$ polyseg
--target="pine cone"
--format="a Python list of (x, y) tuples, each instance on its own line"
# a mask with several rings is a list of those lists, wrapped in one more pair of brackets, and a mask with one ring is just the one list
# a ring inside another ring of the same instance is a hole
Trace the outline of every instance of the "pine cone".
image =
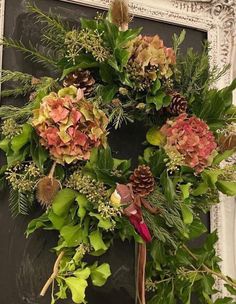
[(91, 74), (92, 73), (88, 70), (78, 70), (68, 74), (65, 78), (63, 82), (63, 86), (66, 87), (68, 87), (72, 85), (83, 90), (84, 91), (84, 95), (87, 96), (91, 94), (94, 89), (95, 80)]
[(169, 113), (173, 115), (180, 115), (181, 113), (185, 113), (187, 109), (187, 101), (184, 96), (183, 96), (177, 92), (174, 92), (170, 94), (171, 98), (171, 102), (168, 108), (167, 108)]
[(148, 196), (154, 189), (154, 187), (155, 181), (151, 171), (150, 167), (145, 165), (141, 165), (136, 168), (130, 178), (131, 184), (132, 184), (134, 193), (139, 195), (142, 197)]

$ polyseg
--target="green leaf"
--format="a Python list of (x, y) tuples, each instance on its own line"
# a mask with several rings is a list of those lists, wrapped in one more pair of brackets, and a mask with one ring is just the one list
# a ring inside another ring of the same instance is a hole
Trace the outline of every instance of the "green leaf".
[(86, 214), (87, 206), (88, 208), (88, 202), (89, 204), (88, 200), (85, 195), (81, 194), (79, 194), (76, 198), (76, 200), (79, 206), (78, 215), (80, 217), (80, 221), (82, 222)]
[(91, 277), (93, 285), (96, 286), (100, 287), (104, 285), (106, 282), (108, 278), (111, 274), (111, 272), (109, 264), (105, 263), (103, 263), (103, 264), (95, 268), (91, 267)]
[(152, 95), (156, 95), (158, 91), (161, 87), (161, 81), (158, 79), (156, 79), (151, 89), (151, 93)]
[(188, 198), (189, 198), (190, 192), (191, 183), (186, 183), (188, 184), (183, 184), (179, 186), (180, 190), (181, 190), (182, 194), (184, 200)]
[(199, 196), (205, 194), (208, 190), (209, 187), (206, 182), (203, 182), (199, 184), (197, 188), (193, 190), (191, 194), (194, 196)]
[(108, 64), (102, 63), (104, 64), (100, 64), (99, 69), (99, 73), (102, 80), (103, 81), (110, 84), (114, 82), (114, 76), (115, 78), (114, 69), (110, 67), (112, 66), (106, 65)]
[(56, 230), (60, 230), (64, 225), (66, 221), (67, 217), (68, 216), (59, 216), (55, 214), (51, 209), (50, 212), (48, 214), (48, 218), (51, 222), (53, 226)]
[(161, 175), (165, 168), (166, 163), (165, 162), (166, 155), (163, 149), (158, 149), (160, 150), (156, 151), (151, 155), (150, 156), (149, 162), (148, 162), (152, 172), (155, 177), (159, 178), (160, 174)]
[(130, 55), (130, 53), (125, 49), (121, 49), (119, 48), (115, 50), (114, 55), (117, 61), (121, 68), (118, 70), (122, 71), (125, 66), (127, 65)]
[(206, 184), (208, 184), (209, 187), (214, 188), (216, 183), (218, 179), (218, 177), (221, 173), (221, 170), (214, 169), (212, 170), (204, 170), (201, 175), (203, 180)]
[(125, 31), (119, 31), (118, 33), (117, 42), (117, 46), (120, 47), (125, 46), (127, 43), (128, 42), (132, 40), (138, 36), (142, 30), (141, 26), (140, 28), (129, 29)]
[(0, 141), (0, 149), (3, 150), (7, 155), (9, 150), (10, 139), (4, 138), (4, 139)]
[(79, 245), (83, 240), (83, 233), (82, 229), (80, 225), (71, 226), (67, 225), (69, 226), (63, 226), (61, 230), (60, 229), (60, 234), (63, 238), (65, 241), (67, 246), (70, 247), (75, 247)]
[(163, 188), (165, 197), (166, 197), (169, 202), (173, 202), (176, 196), (175, 187), (171, 179), (168, 175), (168, 172), (166, 171), (164, 171), (161, 175), (160, 181)]
[(102, 235), (99, 230), (98, 230), (91, 232), (89, 236), (91, 246), (93, 247), (95, 251), (99, 251), (102, 250), (106, 251), (108, 248), (104, 242), (102, 238)]
[(110, 220), (109, 219), (105, 219), (101, 217), (101, 215), (91, 212), (90, 211), (89, 215), (98, 219), (99, 223), (98, 221), (98, 227), (103, 229), (105, 230), (109, 230), (113, 226)]
[(98, 88), (98, 93), (101, 97), (103, 103), (110, 103), (114, 97), (115, 95), (118, 91), (118, 86), (114, 84), (110, 84), (105, 86), (101, 85)]
[(40, 228), (47, 227), (49, 222), (48, 215), (47, 213), (43, 213), (41, 216), (35, 219), (31, 220), (29, 224), (28, 225), (26, 232), (26, 236), (28, 239), (28, 236), (38, 229)]
[(193, 221), (189, 227), (189, 239), (191, 239), (196, 238), (200, 236), (204, 233), (208, 231), (207, 230), (206, 226), (202, 223), (200, 219), (196, 218), (194, 218)]
[(29, 142), (30, 142), (31, 138), (32, 126), (28, 124), (24, 124), (22, 128), (22, 133), (14, 137), (11, 141), (11, 147), (14, 152), (18, 152), (21, 148)]
[(226, 288), (230, 293), (231, 294), (235, 296), (236, 296), (236, 289), (229, 285), (230, 284), (226, 284), (224, 285)]
[(157, 127), (153, 127), (149, 129), (146, 135), (146, 138), (149, 144), (156, 146), (163, 146), (165, 142), (165, 136), (160, 132), (160, 128)]
[(79, 269), (73, 272), (73, 275), (79, 278), (86, 280), (88, 279), (91, 273), (91, 271), (89, 267), (87, 267), (83, 269)]
[(66, 188), (64, 188), (57, 193), (52, 203), (52, 209), (55, 214), (59, 216), (61, 216), (66, 215), (69, 211), (70, 207), (74, 201), (78, 194), (76, 191)]
[(235, 196), (236, 194), (236, 182), (232, 182), (228, 181), (218, 180), (218, 182), (216, 184), (217, 189), (221, 192), (227, 195), (228, 196)]
[(69, 277), (64, 279), (70, 290), (72, 294), (72, 299), (74, 302), (75, 303), (84, 303), (85, 297), (85, 292), (87, 285), (88, 287), (87, 281), (81, 278), (71, 277)]
[(30, 148), (30, 153), (34, 162), (41, 171), (42, 172), (43, 172), (44, 166), (44, 164), (49, 157), (49, 153), (48, 152), (39, 142), (38, 136), (37, 136), (35, 132), (32, 132)]
[(231, 149), (233, 150), (227, 150), (223, 153), (221, 154), (217, 154), (217, 155), (214, 159), (212, 165), (217, 165), (221, 163), (221, 161), (222, 161), (228, 158), (234, 154), (235, 153), (235, 149)]
[(99, 63), (95, 61), (95, 60), (92, 55), (88, 55), (80, 54), (76, 59), (76, 64), (71, 67), (64, 69), (61, 77), (60, 80), (62, 80), (69, 74), (79, 69), (83, 69), (94, 68), (99, 67)]
[(193, 215), (192, 211), (189, 206), (185, 205), (187, 204), (182, 204), (181, 207), (182, 214), (184, 223), (187, 225), (187, 224), (191, 224), (193, 221)]
[(160, 91), (156, 94), (158, 95), (153, 96), (151, 95), (147, 95), (146, 100), (146, 101), (148, 104), (152, 104), (152, 102), (155, 106), (157, 111), (160, 110), (163, 105), (164, 96), (165, 98), (166, 94), (164, 92)]

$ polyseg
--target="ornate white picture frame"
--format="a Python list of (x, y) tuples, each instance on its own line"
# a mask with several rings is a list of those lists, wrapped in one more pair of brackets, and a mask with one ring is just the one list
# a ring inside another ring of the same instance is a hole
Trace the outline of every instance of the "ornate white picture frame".
[[(220, 88), (229, 84), (232, 79), (236, 77), (236, 0), (176, 0), (130, 0), (130, 8), (133, 15), (184, 26), (207, 32), (206, 33), (211, 46), (210, 52), (211, 60), (211, 65), (216, 65), (220, 68), (230, 63), (231, 67), (216, 85)], [(211, 209), (211, 230), (217, 229), (219, 238), (216, 250), (218, 254), (222, 259), (222, 269), (223, 273), (236, 279), (236, 202), (234, 198), (228, 198), (222, 195), (220, 204)], [(110, 0), (57, 0), (67, 2), (100, 8), (108, 8)], [(3, 36), (4, 14), (4, 8), (5, 0), (0, 0), (0, 35)], [(217, 284), (223, 296), (226, 295), (222, 282), (218, 281)], [(2, 49), (0, 49), (0, 64), (2, 61)], [(236, 91), (234, 97), (236, 103)]]

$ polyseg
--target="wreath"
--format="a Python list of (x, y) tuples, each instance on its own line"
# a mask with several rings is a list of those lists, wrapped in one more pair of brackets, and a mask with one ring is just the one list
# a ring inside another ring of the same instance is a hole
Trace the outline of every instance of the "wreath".
[[(97, 261), (97, 257), (107, 252), (115, 239), (135, 241), (137, 248), (137, 302), (154, 304), (191, 303), (192, 293), (197, 294), (200, 303), (235, 303), (232, 297), (236, 292), (236, 281), (221, 273), (220, 260), (213, 247), (217, 241), (217, 231), (207, 234), (202, 245), (192, 248), (190, 241), (203, 235), (207, 230), (201, 219), (200, 215), (209, 211), (210, 207), (219, 202), (218, 191), (229, 196), (236, 195), (235, 165), (227, 160), (235, 153), (236, 133), (236, 111), (232, 103), (232, 92), (236, 87), (236, 79), (227, 87), (217, 91), (213, 84), (226, 72), (228, 67), (220, 70), (216, 67), (209, 69), (208, 45), (204, 45), (201, 55), (190, 49), (184, 55), (178, 50), (185, 37), (184, 30), (179, 36), (173, 35), (173, 48), (166, 47), (159, 36), (143, 36), (140, 28), (128, 29), (131, 19), (126, 1), (114, 0), (107, 16), (99, 14), (92, 20), (81, 18), (79, 28), (72, 27), (57, 16), (46, 14), (33, 5), (28, 5), (28, 9), (42, 26), (42, 53), (35, 47), (26, 45), (10, 38), (3, 38), (2, 45), (6, 48), (16, 48), (38, 63), (52, 66), (58, 75), (56, 79), (46, 76), (39, 78), (17, 71), (2, 70), (1, 83), (6, 83), (1, 96), (20, 96), (26, 101), (23, 107), (4, 105), (0, 106), (1, 128), (0, 148), (5, 152), (6, 162), (1, 168), (1, 184), (7, 186), (10, 192), (10, 207), (13, 215), (28, 215), (34, 206), (41, 205), (42, 215), (31, 221), (26, 232), (28, 236), (37, 229), (56, 230), (58, 234), (58, 243), (53, 249), (57, 257), (52, 273), (39, 295), (44, 296), (48, 289), (52, 286), (52, 303), (71, 296), (74, 303), (86, 303), (85, 295), (88, 284), (101, 287), (111, 275), (110, 264)], [(148, 128), (143, 155), (139, 157), (139, 165), (134, 168), (130, 160), (113, 158), (107, 139), (108, 132), (136, 121)], [(232, 296), (212, 300), (218, 291), (214, 284), (216, 279), (222, 279), (225, 287)], [(93, 263), (88, 263), (87, 255), (95, 257)]]

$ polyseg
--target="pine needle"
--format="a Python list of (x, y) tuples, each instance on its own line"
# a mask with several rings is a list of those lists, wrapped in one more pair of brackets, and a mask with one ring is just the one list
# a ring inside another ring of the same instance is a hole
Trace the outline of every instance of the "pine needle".
[(125, 112), (122, 106), (121, 106), (114, 108), (112, 112), (109, 117), (109, 121), (113, 124), (114, 128), (117, 129), (121, 127), (123, 123), (127, 124), (129, 122), (133, 122), (132, 118)]
[(43, 25), (41, 32), (42, 33), (41, 40), (46, 46), (54, 51), (59, 58), (64, 52), (64, 43), (67, 32), (70, 30), (68, 24), (64, 22), (62, 22), (61, 17), (57, 15), (54, 15), (50, 10), (48, 14), (46, 13), (41, 10), (35, 5), (27, 4), (27, 7), (29, 11), (35, 15), (36, 22), (37, 22), (41, 25)]
[(57, 67), (57, 63), (58, 62), (54, 61), (53, 57), (48, 54), (46, 55), (39, 52), (37, 48), (36, 48), (30, 43), (29, 42), (30, 47), (28, 48), (20, 41), (16, 41), (13, 39), (4, 37), (0, 42), (1, 45), (8, 48), (13, 48), (26, 54), (27, 54), (26, 58), (30, 58), (32, 61), (43, 65), (47, 67), (49, 65), (53, 65), (51, 66)]

